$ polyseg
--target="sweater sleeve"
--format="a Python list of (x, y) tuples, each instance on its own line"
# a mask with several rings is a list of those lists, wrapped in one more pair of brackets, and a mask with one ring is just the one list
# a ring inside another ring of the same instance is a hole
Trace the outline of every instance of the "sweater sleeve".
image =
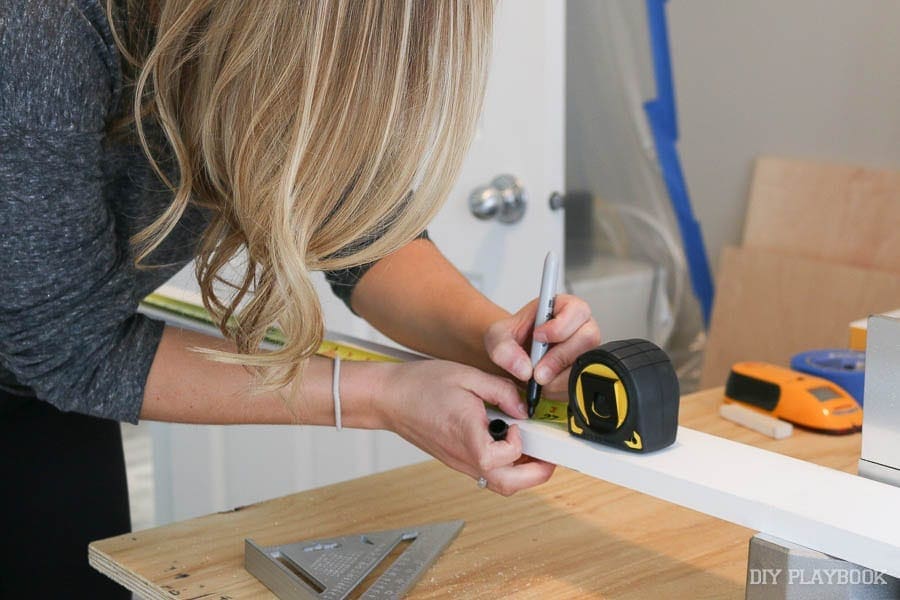
[[(345, 303), (348, 308), (355, 314), (351, 304), (351, 297), (356, 285), (365, 274), (372, 267), (374, 263), (369, 263), (342, 270), (325, 272), (325, 276), (334, 294)], [(423, 231), (416, 239), (430, 239), (428, 235), (427, 231)]]
[(104, 129), (116, 90), (109, 50), (102, 36), (75, 3), (54, 1), (36, 3), (14, 0), (0, 10), (0, 198), (0, 364), (39, 397), (63, 410), (136, 423), (146, 380), (164, 326), (137, 314), (136, 279), (126, 235), (119, 229), (106, 195), (103, 173)]

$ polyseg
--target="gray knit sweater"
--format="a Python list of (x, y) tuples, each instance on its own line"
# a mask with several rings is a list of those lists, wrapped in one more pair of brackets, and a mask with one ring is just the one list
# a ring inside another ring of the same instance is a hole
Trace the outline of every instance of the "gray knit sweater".
[[(190, 209), (176, 229), (149, 261), (169, 267), (136, 271), (128, 240), (168, 204), (170, 196), (135, 143), (106, 135), (106, 129), (126, 104), (120, 59), (100, 0), (3, 0), (0, 4), (0, 391), (35, 396), (64, 410), (131, 422), (138, 420), (146, 380), (164, 325), (136, 313), (137, 303), (191, 259), (207, 219), (199, 210)], [(354, 284), (367, 267), (327, 275), (335, 292), (347, 302)]]

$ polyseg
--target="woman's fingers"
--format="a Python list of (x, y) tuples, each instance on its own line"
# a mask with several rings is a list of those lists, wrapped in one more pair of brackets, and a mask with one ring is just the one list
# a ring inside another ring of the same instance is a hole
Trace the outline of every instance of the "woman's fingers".
[(559, 343), (569, 338), (584, 324), (591, 320), (591, 310), (588, 304), (579, 298), (571, 295), (558, 295), (555, 302), (553, 318), (549, 320), (534, 330), (534, 339), (539, 342)]
[(516, 386), (511, 380), (488, 374), (472, 369), (469, 376), (459, 383), (484, 402), (495, 406), (505, 413), (516, 418), (527, 418), (527, 410)]
[(591, 315), (589, 304), (577, 297), (565, 294), (557, 296), (555, 303), (555, 313), (552, 319), (533, 330), (534, 341), (550, 343), (550, 350), (533, 370), (526, 343), (534, 320), (537, 300), (533, 300), (514, 315), (491, 326), (485, 336), (485, 346), (492, 361), (521, 381), (526, 381), (533, 376), (539, 384), (546, 385), (571, 365), (580, 354), (597, 346), (600, 341), (600, 330)]
[(509, 429), (506, 440), (489, 443), (478, 473), (473, 477), (485, 477), (488, 483), (488, 489), (506, 496), (510, 495), (520, 490), (535, 486), (547, 481), (553, 473), (555, 465), (523, 456), (521, 452), (521, 435), (518, 425), (514, 424)]
[(511, 465), (521, 457), (522, 453), (521, 438), (518, 430), (518, 426), (514, 424), (509, 429), (505, 440), (493, 441), (488, 434), (486, 444), (484, 437), (487, 431), (486, 425), (475, 433), (479, 439), (472, 442), (473, 446), (480, 449), (476, 466), (476, 476), (482, 476), (504, 466)]
[(555, 465), (537, 460), (529, 461), (498, 468), (491, 472), (486, 477), (488, 489), (502, 495), (507, 496), (511, 495), (518, 491), (539, 485), (549, 480), (555, 470)]
[(574, 333), (563, 341), (552, 346), (534, 369), (535, 380), (541, 385), (545, 385), (551, 382), (561, 373), (571, 366), (581, 354), (596, 347), (599, 343), (600, 337), (599, 329), (594, 319), (590, 318), (583, 323)]
[(493, 405), (514, 417), (525, 418), (527, 413), (518, 390), (511, 380), (485, 373), (474, 368), (443, 361), (421, 361), (397, 366), (393, 384), (394, 392), (382, 408), (388, 428), (451, 467), (476, 479), (485, 477), (491, 488), (499, 493), (509, 494), (544, 481), (552, 474), (552, 466), (523, 459), (521, 433), (516, 423), (511, 425), (504, 440), (494, 441), (489, 434), (485, 403)]
[(515, 314), (492, 325), (485, 334), (484, 343), (489, 356), (494, 363), (518, 379), (524, 381), (530, 378), (532, 374), (532, 366), (528, 352), (522, 346), (530, 335), (533, 326), (537, 303), (536, 299), (529, 303)]
[(532, 375), (532, 365), (529, 356), (518, 342), (511, 335), (501, 340), (487, 349), (492, 362), (522, 381), (528, 380)]

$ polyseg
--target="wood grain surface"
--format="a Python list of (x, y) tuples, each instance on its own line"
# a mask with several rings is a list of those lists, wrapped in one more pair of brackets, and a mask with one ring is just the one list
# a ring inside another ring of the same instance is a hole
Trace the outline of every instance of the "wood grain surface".
[[(95, 542), (89, 547), (90, 564), (145, 598), (211, 599), (272, 598), (272, 594), (243, 568), (243, 542), (248, 536), (264, 546), (456, 519), (466, 520), (465, 529), (411, 592), (410, 598), (599, 598), (622, 599), (667, 598), (743, 598), (748, 544), (752, 531), (561, 468), (547, 484), (507, 499), (477, 488), (472, 480), (433, 461), (221, 513)], [(833, 437), (797, 430), (792, 438), (773, 440), (722, 419), (716, 413), (722, 390), (711, 390), (683, 398), (681, 413), (682, 425), (854, 473), (860, 449), (860, 435)], [(264, 468), (278, 468), (275, 461)]]
[(774, 250), (787, 254), (900, 273), (900, 172), (843, 165), (773, 157), (762, 157), (757, 160), (749, 197), (743, 245)]
[(700, 381), (701, 389), (724, 385), (732, 364), (739, 361), (756, 360), (789, 366), (791, 355), (802, 351), (826, 348), (847, 348), (849, 343), (849, 322), (873, 314), (900, 307), (900, 274), (836, 264), (745, 247), (725, 249), (720, 260), (716, 297)]

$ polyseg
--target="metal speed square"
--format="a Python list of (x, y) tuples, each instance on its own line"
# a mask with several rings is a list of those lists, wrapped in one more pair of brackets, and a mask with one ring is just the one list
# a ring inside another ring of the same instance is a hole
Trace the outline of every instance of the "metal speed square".
[(462, 520), (327, 539), (312, 540), (277, 546), (262, 547), (245, 538), (245, 568), (271, 590), (280, 600), (298, 600), (317, 599), (340, 600), (355, 592), (360, 585), (401, 544), (409, 545), (358, 598), (367, 600), (399, 598), (414, 585), (427, 569), (456, 537), (465, 524)]

